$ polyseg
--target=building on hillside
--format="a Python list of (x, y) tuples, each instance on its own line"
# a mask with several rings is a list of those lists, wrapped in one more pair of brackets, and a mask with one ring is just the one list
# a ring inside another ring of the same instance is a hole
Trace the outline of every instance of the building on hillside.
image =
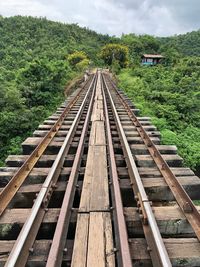
[(143, 54), (142, 57), (142, 65), (155, 65), (161, 63), (163, 58), (164, 58), (164, 56), (157, 54)]

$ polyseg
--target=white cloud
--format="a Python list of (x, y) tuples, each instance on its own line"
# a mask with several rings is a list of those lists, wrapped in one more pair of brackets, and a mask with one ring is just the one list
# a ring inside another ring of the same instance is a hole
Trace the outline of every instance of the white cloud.
[(27, 15), (40, 17), (47, 17), (50, 19), (54, 20), (58, 20), (62, 19), (62, 13), (59, 12), (54, 5), (46, 4), (42, 3), (42, 1), (26, 0), (16, 0), (18, 1), (12, 0), (0, 0), (0, 14), (4, 16), (23, 15)]
[(133, 32), (138, 34), (145, 33), (162, 36), (171, 35), (177, 33), (181, 33), (200, 28), (199, 16), (200, 10), (200, 0), (190, 0), (189, 4), (187, 0), (0, 0), (0, 14), (5, 16), (20, 15), (44, 16), (52, 20), (60, 21), (70, 23), (77, 23), (82, 26), (85, 26), (102, 33), (107, 33), (113, 35), (120, 35), (123, 33), (128, 33)]

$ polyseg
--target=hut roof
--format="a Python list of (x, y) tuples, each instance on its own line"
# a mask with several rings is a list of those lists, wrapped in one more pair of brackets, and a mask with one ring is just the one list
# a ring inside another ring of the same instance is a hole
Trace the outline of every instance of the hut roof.
[(143, 54), (142, 57), (147, 58), (163, 58), (165, 57), (159, 54)]

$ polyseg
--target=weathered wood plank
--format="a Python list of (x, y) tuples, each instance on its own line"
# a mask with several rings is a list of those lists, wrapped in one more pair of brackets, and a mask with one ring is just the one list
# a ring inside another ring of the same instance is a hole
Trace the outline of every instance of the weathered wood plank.
[[(159, 171), (156, 167), (148, 168), (150, 167), (139, 167), (138, 170), (141, 176), (144, 177), (157, 177), (161, 175)], [(171, 169), (174, 175), (179, 176), (193, 176), (194, 174), (194, 173), (191, 169), (183, 167), (172, 167)]]
[(90, 136), (89, 141), (89, 145), (92, 146), (96, 145), (96, 146), (100, 145), (102, 146), (106, 146), (105, 134), (104, 123), (103, 121), (94, 121), (92, 124)]
[[(195, 237), (195, 235), (190, 225), (187, 221), (185, 217), (182, 212), (178, 206), (162, 206), (160, 207), (153, 207), (154, 214), (160, 231), (163, 236), (168, 236)], [(3, 215), (0, 219), (0, 239), (11, 233), (15, 226), (18, 230), (24, 224), (27, 217), (30, 212), (30, 209), (7, 209)], [(143, 230), (141, 222), (137, 208), (133, 207), (124, 207), (124, 213), (128, 231), (130, 237), (136, 235), (143, 235)], [(51, 228), (51, 225), (57, 223), (57, 216), (59, 215), (60, 209), (58, 208), (50, 208), (46, 213), (42, 224), (46, 224), (46, 229)], [(78, 208), (72, 212), (71, 222), (75, 223), (77, 219)], [(196, 207), (200, 212), (200, 205)]]
[[(200, 245), (199, 241), (195, 238), (178, 238), (174, 239), (170, 238), (168, 239), (163, 239), (170, 258), (172, 262), (173, 267), (181, 267), (185, 266), (190, 267), (195, 267), (200, 266)], [(147, 246), (146, 242), (144, 238), (133, 238), (129, 239), (130, 249), (133, 265), (137, 267), (143, 265), (141, 266), (147, 267), (152, 266), (149, 254), (147, 250)], [(28, 262), (29, 266), (34, 267), (43, 267), (46, 265), (47, 255), (51, 244), (51, 240), (37, 240), (34, 245), (34, 252), (30, 256)], [(0, 241), (0, 251), (1, 255), (0, 262), (0, 267), (3, 267), (10, 251), (14, 244), (14, 241), (5, 240), (7, 241)], [(67, 264), (67, 266), (70, 266), (70, 261), (72, 253), (73, 242), (68, 239), (67, 246), (67, 252), (63, 258), (64, 264)], [(79, 267), (82, 265), (78, 265)]]
[(106, 146), (89, 146), (88, 157), (86, 166), (84, 179), (82, 192), (80, 204), (79, 208), (81, 212), (94, 211), (108, 210), (109, 206), (108, 180), (107, 168), (106, 155)]
[[(147, 166), (148, 167), (156, 165), (153, 159), (150, 155), (135, 155), (136, 160), (136, 164), (141, 167), (141, 166), (143, 167)], [(164, 154), (163, 157), (166, 162), (167, 162), (170, 167), (178, 167), (182, 165), (182, 163), (183, 159), (178, 155), (174, 154), (169, 154), (171, 155)]]
[[(143, 144), (130, 144), (130, 147), (133, 154), (138, 155), (144, 155), (149, 154), (147, 147)], [(161, 154), (177, 154), (177, 150), (176, 146), (170, 145), (171, 146), (167, 145), (156, 145), (157, 148)], [(121, 148), (120, 144), (116, 144), (115, 146), (114, 144), (114, 148), (118, 148), (117, 147)]]
[(103, 109), (100, 109), (97, 102), (96, 104), (95, 102), (92, 114), (91, 119), (92, 122), (97, 121), (103, 121), (104, 119)]
[[(85, 183), (83, 190), (85, 190), (84, 196), (82, 195), (83, 199), (81, 199), (80, 211), (84, 212), (91, 210), (95, 211), (96, 210), (108, 210), (109, 208), (108, 186), (106, 181), (100, 185), (98, 183), (95, 175), (95, 181), (96, 182), (92, 183), (90, 177)], [(169, 188), (165, 182), (162, 178), (152, 178), (143, 178), (143, 183), (150, 200), (157, 201), (174, 201), (174, 198)], [(38, 193), (42, 185), (43, 184), (28, 184), (30, 185), (25, 185), (20, 188), (14, 199), (13, 203), (12, 201), (13, 207), (18, 207), (18, 203), (21, 201), (21, 207), (28, 207), (25, 205), (30, 205), (31, 201), (35, 198), (35, 194)], [(200, 179), (194, 176), (190, 176), (186, 177), (184, 176), (182, 177), (178, 177), (179, 182), (181, 183), (186, 191), (192, 199), (200, 199)], [(129, 179), (120, 179), (120, 185), (124, 199), (124, 200), (128, 201), (127, 204), (132, 206), (135, 202), (133, 196), (132, 188), (131, 188)], [(57, 187), (54, 194), (60, 195), (64, 191), (66, 186), (66, 182), (58, 182)], [(78, 182), (80, 191), (82, 187), (82, 182)], [(106, 196), (102, 203), (97, 202)], [(89, 192), (90, 188), (94, 188), (93, 193)], [(99, 175), (99, 180), (102, 179)], [(2, 189), (0, 187), (0, 192)]]
[[(155, 201), (161, 202), (162, 201), (174, 201), (174, 197), (171, 191), (167, 185), (164, 179), (165, 178), (152, 178), (148, 177), (150, 178), (142, 178), (143, 183), (147, 194), (150, 200)], [(200, 199), (200, 180), (198, 177), (194, 176), (190, 176), (186, 177), (182, 177), (177, 177), (180, 183), (186, 191), (190, 197), (190, 198), (194, 200), (196, 199)], [(126, 179), (121, 179), (120, 182), (120, 186), (122, 190), (123, 197), (127, 200), (129, 205), (134, 202), (133, 201), (132, 194), (132, 189), (130, 185), (130, 180)]]
[[(160, 177), (161, 175), (158, 169), (156, 168), (151, 168), (140, 167), (138, 170), (142, 178), (149, 177), (153, 178), (154, 177)], [(17, 171), (18, 167), (0, 167), (0, 179), (10, 179), (13, 174)], [(194, 176), (194, 173), (191, 169), (182, 167), (183, 168), (175, 168), (171, 167), (172, 172), (178, 177), (181, 176)], [(37, 178), (44, 177), (49, 173), (49, 168), (35, 168), (31, 171), (30, 176), (34, 178), (39, 177)], [(126, 167), (119, 167), (118, 170), (118, 175), (122, 177), (127, 179), (128, 177), (128, 172)], [(61, 176), (64, 175), (69, 175), (71, 171), (71, 167), (65, 167), (61, 172)], [(85, 166), (80, 168), (80, 173), (84, 175), (85, 170)]]
[(89, 214), (78, 214), (76, 232), (75, 239), (72, 257), (72, 261), (71, 266), (74, 267), (85, 267), (87, 263), (87, 245), (88, 241), (89, 223)]
[[(143, 126), (146, 131), (155, 131), (158, 129), (153, 125), (145, 125)], [(132, 131), (133, 129), (136, 130), (136, 127), (133, 125), (126, 125), (128, 126), (124, 126), (123, 129), (127, 132), (128, 131)], [(113, 126), (113, 128), (111, 127), (112, 130), (114, 127), (116, 130), (116, 126)]]
[(90, 212), (89, 236), (88, 243), (88, 244), (87, 267), (93, 266), (100, 267), (106, 266), (110, 267), (115, 266), (115, 259), (113, 251), (113, 250), (112, 228), (110, 214), (106, 212)]

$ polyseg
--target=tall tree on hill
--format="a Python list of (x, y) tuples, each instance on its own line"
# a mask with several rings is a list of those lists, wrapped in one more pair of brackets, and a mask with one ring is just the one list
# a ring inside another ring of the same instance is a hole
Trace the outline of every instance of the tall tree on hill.
[(116, 44), (107, 44), (101, 49), (100, 56), (104, 61), (106, 65), (110, 66), (113, 64), (119, 64), (120, 68), (124, 68), (128, 66), (128, 47), (124, 45)]

